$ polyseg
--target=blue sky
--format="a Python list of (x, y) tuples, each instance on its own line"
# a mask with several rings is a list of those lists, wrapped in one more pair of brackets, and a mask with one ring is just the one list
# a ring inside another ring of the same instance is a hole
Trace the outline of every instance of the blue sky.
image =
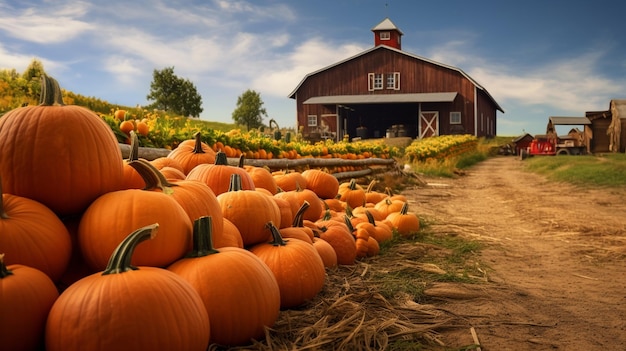
[(626, 38), (621, 1), (598, 0), (594, 1), (532, 0), (514, 2), (504, 1), (428, 1), (318, 0), (314, 1), (244, 0), (177, 0), (90, 1), (60, 0), (0, 0), (0, 68), (14, 68), (21, 73), (35, 57), (43, 62), (45, 70), (59, 81), (62, 87), (77, 93), (128, 106), (145, 105), (153, 70), (174, 66), (175, 74), (194, 82), (203, 100), (202, 119), (231, 123), (238, 96), (249, 88), (259, 92), (269, 116), (264, 121), (274, 118), (282, 128), (295, 126), (295, 101), (287, 97), (306, 74), (366, 50), (373, 45), (372, 27), (388, 16), (403, 32), (402, 47), (404, 51), (460, 68), (485, 87), (506, 112), (498, 114), (497, 135), (518, 135), (525, 131), (534, 134), (544, 134), (548, 116), (583, 116), (585, 111), (608, 110), (611, 98), (626, 98)]

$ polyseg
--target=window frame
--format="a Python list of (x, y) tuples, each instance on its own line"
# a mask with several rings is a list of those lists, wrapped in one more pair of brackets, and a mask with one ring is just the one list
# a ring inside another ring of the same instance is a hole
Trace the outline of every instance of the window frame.
[(385, 85), (384, 82), (384, 74), (378, 73), (368, 73), (368, 91), (383, 90)]
[(318, 125), (318, 116), (316, 115), (307, 115), (307, 126), (310, 127), (317, 127)]
[(386, 40), (391, 40), (391, 32), (389, 31), (383, 31), (379, 32), (379, 38), (382, 42), (382, 40), (388, 41)]
[(400, 90), (400, 72), (390, 72), (392, 73), (387, 73), (387, 77), (385, 81), (386, 85), (386, 89), (391, 90)]
[[(451, 125), (455, 125), (462, 124), (462, 116), (460, 111), (454, 111), (450, 112), (450, 123)], [(455, 117), (458, 116), (458, 121), (455, 121)]]

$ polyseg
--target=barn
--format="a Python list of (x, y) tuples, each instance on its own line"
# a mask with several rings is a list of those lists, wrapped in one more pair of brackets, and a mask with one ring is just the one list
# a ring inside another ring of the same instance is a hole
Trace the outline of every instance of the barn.
[(497, 129), (497, 112), (505, 112), (484, 87), (460, 69), (403, 51), (401, 47), (402, 32), (388, 17), (370, 30), (374, 33), (374, 46), (356, 55), (306, 75), (289, 95), (296, 103), (298, 129), (312, 140), (321, 138), (338, 140), (347, 135), (351, 138), (407, 137), (418, 138), (450, 134), (470, 134), (480, 137), (495, 136)]

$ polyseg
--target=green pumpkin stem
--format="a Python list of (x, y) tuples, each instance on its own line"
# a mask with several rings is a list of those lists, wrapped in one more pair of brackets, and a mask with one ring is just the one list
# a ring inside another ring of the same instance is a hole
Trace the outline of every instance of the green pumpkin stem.
[(174, 193), (173, 187), (178, 185), (168, 182), (164, 175), (153, 165), (149, 161), (142, 159), (137, 160), (131, 161), (128, 164), (136, 170), (142, 178), (146, 184), (144, 190), (149, 190), (160, 189), (164, 193), (168, 195)]
[(0, 254), (0, 278), (4, 278), (10, 275), (13, 275), (13, 272), (7, 268), (4, 262), (4, 253)]
[(404, 202), (404, 203), (400, 211), (400, 214), (403, 215), (407, 215), (409, 207), (409, 206), (408, 202)]
[(193, 234), (193, 250), (185, 257), (190, 257), (194, 258), (203, 257), (220, 252), (213, 247), (212, 226), (212, 217), (208, 216), (202, 216), (194, 221)]
[(329, 208), (327, 208), (324, 213), (324, 217), (323, 215), (322, 219), (324, 221), (330, 220), (332, 216), (331, 213), (331, 209)]
[(348, 188), (351, 190), (356, 190), (357, 188), (356, 189), (357, 184), (356, 179), (352, 178), (349, 184)]
[(244, 154), (242, 153), (239, 158), (239, 160), (238, 167), (240, 168), (244, 168), (244, 164), (245, 158)]
[(201, 132), (199, 131), (195, 133), (194, 132), (194, 136), (195, 142), (193, 152), (195, 154), (202, 154), (206, 152), (203, 150), (202, 143)]
[(228, 191), (239, 191), (243, 190), (241, 179), (241, 176), (238, 174), (233, 173), (232, 175), (231, 173), (229, 187)]
[(368, 219), (368, 222), (376, 226), (375, 218), (373, 216), (369, 210), (366, 210), (365, 213)]
[(303, 227), (303, 216), (305, 211), (310, 207), (310, 204), (306, 199), (298, 210), (295, 216), (292, 225), (294, 227)]
[(272, 235), (272, 241), (268, 243), (274, 246), (283, 246), (287, 245), (287, 241), (283, 239), (281, 235), (280, 234), (279, 230), (271, 221), (266, 224), (266, 228), (269, 228)]
[(130, 150), (129, 154), (128, 161), (134, 161), (139, 159), (139, 140), (137, 135), (134, 131), (130, 131), (130, 142), (131, 140), (130, 146)]
[(48, 76), (44, 73), (42, 73), (41, 78), (41, 87), (40, 102), (40, 106), (53, 106), (55, 105), (64, 106), (61, 89), (57, 81), (53, 78)]
[(101, 275), (116, 274), (139, 269), (132, 265), (131, 262), (132, 256), (138, 244), (148, 239), (151, 239), (155, 237), (159, 227), (158, 223), (156, 223), (151, 225), (145, 226), (136, 230), (127, 236), (118, 246), (114, 251), (110, 258), (106, 268)]
[(344, 221), (348, 228), (350, 232), (350, 233), (354, 233), (355, 228), (354, 227), (350, 219), (347, 215), (344, 215)]

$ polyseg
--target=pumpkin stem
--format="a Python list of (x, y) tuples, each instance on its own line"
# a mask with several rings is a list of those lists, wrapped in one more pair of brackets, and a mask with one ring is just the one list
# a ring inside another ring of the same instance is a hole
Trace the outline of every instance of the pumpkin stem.
[(10, 218), (6, 212), (4, 208), (3, 199), (2, 185), (1, 176), (0, 179), (0, 219), (8, 219)]
[(368, 187), (366, 189), (366, 193), (368, 193), (372, 192), (374, 187), (378, 182), (376, 179), (373, 179), (368, 185)]
[(244, 163), (245, 157), (243, 153), (242, 153), (239, 158), (238, 167), (240, 168), (244, 168)]
[(306, 199), (298, 210), (295, 216), (292, 225), (292, 227), (303, 227), (303, 215), (306, 210), (310, 207), (310, 204)]
[(356, 179), (352, 178), (349, 184), (349, 187), (347, 187), (351, 190), (356, 190), (357, 182), (356, 184)]
[(0, 254), (0, 278), (4, 278), (10, 275), (13, 275), (13, 272), (7, 268), (4, 262), (4, 253)]
[(192, 257), (194, 258), (207, 256), (211, 254), (219, 253), (218, 249), (215, 249), (213, 245), (212, 230), (212, 217), (208, 216), (202, 216), (194, 221), (193, 236), (193, 250), (185, 257)]
[(41, 78), (41, 87), (40, 102), (40, 106), (53, 106), (55, 105), (64, 106), (61, 89), (57, 81), (53, 78), (48, 76), (44, 73), (42, 73)]
[(130, 139), (131, 141), (130, 146), (130, 150), (129, 154), (128, 161), (134, 161), (139, 159), (139, 140), (137, 135), (134, 131), (130, 131)]
[(409, 206), (408, 202), (404, 202), (404, 203), (400, 211), (401, 216), (402, 215), (406, 215), (408, 212)]
[(226, 153), (220, 150), (216, 153), (215, 161), (214, 164), (217, 165), (228, 165), (228, 161)]
[(172, 188), (177, 185), (169, 182), (168, 182), (164, 175), (155, 167), (151, 163), (146, 160), (140, 159), (129, 162), (129, 165), (135, 169), (139, 174), (142, 178), (146, 184), (144, 190), (150, 190), (159, 189), (164, 193), (170, 195), (175, 191)]
[(202, 143), (201, 132), (199, 131), (193, 134), (195, 141), (194, 148), (192, 152), (195, 154), (201, 154), (205, 153), (202, 146), (203, 146)]
[(350, 218), (346, 215), (344, 215), (344, 221), (346, 224), (350, 232), (351, 233), (353, 234), (355, 229), (351, 222)]
[(322, 220), (327, 221), (325, 220), (330, 220), (332, 216), (331, 213), (331, 209), (329, 208), (327, 208), (324, 213), (324, 217), (323, 215)]
[(239, 191), (243, 190), (241, 179), (241, 176), (238, 174), (233, 173), (232, 175), (231, 173), (229, 187), (228, 191)]
[(154, 223), (154, 224), (142, 227), (129, 234), (118, 246), (113, 252), (105, 269), (102, 274), (103, 275), (123, 273), (124, 272), (139, 269), (132, 265), (131, 262), (132, 256), (137, 245), (143, 241), (154, 238), (155, 237), (159, 227), (158, 223)]
[(372, 214), (371, 214), (369, 210), (366, 210), (365, 213), (368, 219), (368, 222), (374, 225), (375, 227), (376, 225), (375, 220)]
[(287, 240), (284, 240), (280, 234), (279, 229), (270, 221), (266, 224), (266, 228), (269, 228), (272, 235), (273, 240), (268, 243), (274, 246), (286, 246), (287, 244)]

